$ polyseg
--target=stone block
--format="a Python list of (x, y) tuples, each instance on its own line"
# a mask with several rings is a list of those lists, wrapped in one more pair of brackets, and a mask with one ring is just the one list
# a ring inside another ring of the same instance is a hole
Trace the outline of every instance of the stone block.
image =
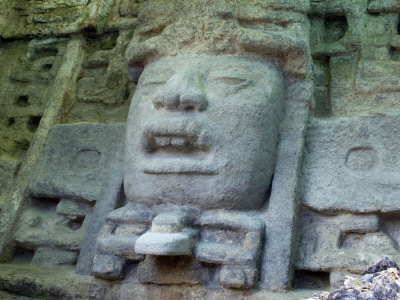
[(359, 213), (378, 212), (392, 212), (400, 210), (400, 204), (398, 200), (400, 193), (400, 164), (398, 158), (400, 154), (400, 139), (396, 137), (400, 129), (400, 113), (386, 113), (377, 115), (329, 120), (315, 120), (310, 124), (306, 140), (306, 148), (303, 169), (304, 180), (303, 199), (304, 204), (314, 210), (327, 212), (346, 211)]
[(66, 251), (66, 250), (50, 248), (41, 247), (41, 248), (36, 249), (34, 255), (32, 259), (32, 264), (43, 265), (71, 265), (75, 264), (78, 258), (79, 252)]
[(135, 248), (135, 252), (140, 254), (161, 255), (175, 256), (186, 255), (192, 255), (194, 245), (196, 241), (197, 232), (191, 229), (187, 229), (180, 232), (167, 233), (161, 232), (153, 232), (149, 231), (144, 234), (137, 239)]
[(207, 269), (192, 258), (183, 256), (170, 256), (166, 257), (156, 256), (147, 256), (145, 260), (139, 263), (138, 272), (138, 278), (139, 282), (144, 283), (167, 284), (201, 284), (207, 280), (210, 275)]
[(144, 259), (144, 255), (135, 253), (135, 246), (138, 236), (134, 235), (112, 235), (104, 237), (98, 239), (96, 247), (97, 253), (101, 253), (109, 255), (113, 255), (117, 256), (134, 261), (139, 261)]
[(94, 256), (92, 272), (96, 277), (107, 279), (118, 279), (123, 277), (123, 273), (125, 265), (125, 260), (111, 255), (96, 255)]
[(321, 215), (304, 209), (300, 214), (301, 224), (299, 245), (297, 251), (295, 267), (300, 270), (321, 271), (331, 271), (340, 270), (360, 274), (371, 264), (384, 255), (391, 257), (399, 257), (395, 241), (388, 235), (381, 231), (379, 218), (375, 215), (364, 215), (344, 214), (336, 216)]
[(242, 289), (246, 289), (254, 287), (257, 280), (258, 269), (254, 267), (244, 266), (228, 265), (230, 266), (222, 266), (220, 272), (220, 281), (223, 286), (227, 288)]
[(75, 220), (83, 218), (89, 213), (90, 213), (92, 208), (89, 206), (81, 202), (73, 201), (66, 199), (61, 199), (56, 208), (56, 212), (59, 214), (63, 215), (72, 220)]
[(255, 264), (261, 249), (264, 225), (256, 216), (250, 213), (218, 210), (208, 211), (202, 214), (197, 223), (201, 226), (200, 240), (196, 246), (195, 251), (195, 255), (198, 260), (209, 263), (226, 264)]
[(90, 201), (94, 201), (99, 199), (102, 186), (110, 174), (110, 168), (114, 158), (117, 153), (123, 146), (124, 128), (124, 124), (98, 124), (81, 123), (70, 125), (58, 125), (53, 127), (49, 133), (39, 161), (34, 171), (30, 184), (30, 190), (32, 195), (36, 197), (56, 198), (77, 199)]

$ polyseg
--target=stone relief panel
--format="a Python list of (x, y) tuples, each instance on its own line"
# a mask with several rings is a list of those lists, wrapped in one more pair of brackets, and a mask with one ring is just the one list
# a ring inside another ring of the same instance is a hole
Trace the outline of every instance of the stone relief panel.
[[(259, 284), (270, 290), (285, 289), (289, 285), (292, 232), (296, 199), (297, 166), (301, 156), (311, 85), (302, 80), (307, 77), (309, 52), (304, 45), (307, 34), (300, 30), (308, 27), (304, 16), (304, 6), (291, 4), (289, 13), (283, 10), (282, 3), (274, 2), (264, 6), (257, 2), (240, 6), (218, 3), (208, 6), (199, 1), (162, 4), (149, 1), (138, 14), (139, 25), (126, 51), (130, 78), (138, 81), (128, 117), (125, 144), (124, 189), (128, 204), (109, 214), (97, 240), (92, 270), (96, 278), (92, 288), (92, 298), (116, 297), (125, 291), (128, 284), (201, 284), (205, 290), (236, 289), (254, 288)], [(275, 214), (284, 205), (288, 208), (286, 216), (280, 218)], [(283, 60), (277, 57), (278, 48), (288, 54)], [(249, 22), (253, 17), (258, 19), (260, 26)], [(272, 7), (281, 12), (275, 15), (270, 13)], [(220, 32), (221, 24), (225, 24), (226, 32)], [(289, 173), (283, 165), (293, 165)], [(278, 260), (272, 259), (279, 253), (283, 256)], [(196, 16), (198, 25), (189, 21)], [(165, 9), (175, 17), (166, 17)], [(283, 221), (289, 226), (281, 227)], [(275, 272), (280, 267), (285, 271)]]
[(388, 1), (357, 1), (353, 2), (337, 0), (338, 1), (311, 1), (311, 8), (309, 13), (311, 25), (311, 48), (315, 66), (316, 91), (315, 96), (315, 115), (323, 117), (330, 116), (350, 116), (354, 114), (364, 114), (370, 112), (383, 112), (387, 110), (399, 110), (398, 101), (398, 77), (397, 53), (399, 34), (398, 26), (400, 9), (399, 5)]
[(116, 122), (125, 122), (129, 108), (130, 101), (134, 88), (134, 84), (128, 80), (125, 64), (124, 54), (127, 44), (130, 40), (131, 36), (131, 30), (122, 30), (100, 35), (86, 36), (86, 42), (87, 48), (85, 61), (77, 85), (76, 96), (77, 100), (68, 116), (68, 123), (73, 123), (84, 121), (107, 123)]
[[(76, 264), (85, 237), (88, 231), (92, 229), (93, 219), (100, 218), (96, 205), (103, 200), (102, 195), (102, 187), (115, 166), (113, 162), (117, 159), (121, 161), (124, 126), (119, 124), (114, 125), (81, 123), (72, 125), (60, 125), (53, 127), (48, 136), (39, 162), (36, 166), (30, 184), (31, 199), (29, 208), (24, 211), (14, 237), (17, 246), (15, 250), (15, 260), (30, 260), (32, 264), (47, 265), (55, 265)], [(113, 202), (112, 206), (116, 205), (118, 195), (114, 195), (114, 198), (104, 200)]]
[(344, 211), (357, 213), (390, 212), (399, 212), (398, 199), (399, 190), (397, 182), (400, 178), (398, 172), (398, 159), (400, 146), (396, 135), (400, 130), (400, 115), (396, 113), (386, 113), (377, 115), (349, 118), (342, 118), (327, 120), (315, 120), (310, 123), (306, 140), (306, 147), (303, 174), (304, 185), (303, 198), (303, 203), (314, 210), (328, 212)]

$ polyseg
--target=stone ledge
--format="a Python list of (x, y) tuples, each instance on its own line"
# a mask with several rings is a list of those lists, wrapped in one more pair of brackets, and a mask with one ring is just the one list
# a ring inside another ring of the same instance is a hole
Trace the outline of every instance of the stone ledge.
[[(74, 266), (47, 267), (20, 263), (14, 263), (12, 264), (0, 264), (0, 290), (12, 293), (11, 295), (5, 294), (6, 299), (25, 299), (15, 295), (21, 295), (29, 297), (51, 299), (72, 299), (76, 300), (83, 299), (88, 299), (89, 295), (89, 284), (92, 277), (74, 274)], [(0, 294), (0, 298), (4, 295)]]

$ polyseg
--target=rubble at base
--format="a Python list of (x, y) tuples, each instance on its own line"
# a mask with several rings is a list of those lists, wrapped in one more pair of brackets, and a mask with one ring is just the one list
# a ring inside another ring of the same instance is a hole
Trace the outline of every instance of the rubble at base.
[(313, 297), (306, 300), (396, 300), (400, 299), (400, 274), (399, 269), (396, 263), (388, 258), (383, 258), (365, 271), (363, 276), (361, 279), (357, 279), (350, 276), (346, 276), (343, 286), (339, 289), (329, 292), (323, 292), (313, 295)]

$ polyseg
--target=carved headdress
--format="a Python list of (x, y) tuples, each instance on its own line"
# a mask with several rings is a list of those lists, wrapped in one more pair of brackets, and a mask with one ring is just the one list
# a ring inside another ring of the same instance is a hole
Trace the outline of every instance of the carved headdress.
[(130, 74), (134, 77), (146, 63), (160, 57), (181, 55), (190, 56), (203, 54), (208, 55), (248, 55), (269, 58), (280, 66), (287, 76), (302, 79), (307, 78), (310, 58), (308, 43), (309, 25), (306, 14), (309, 7), (308, 1), (296, 0), (149, 0), (141, 5), (138, 20), (139, 24), (127, 49), (126, 56)]

